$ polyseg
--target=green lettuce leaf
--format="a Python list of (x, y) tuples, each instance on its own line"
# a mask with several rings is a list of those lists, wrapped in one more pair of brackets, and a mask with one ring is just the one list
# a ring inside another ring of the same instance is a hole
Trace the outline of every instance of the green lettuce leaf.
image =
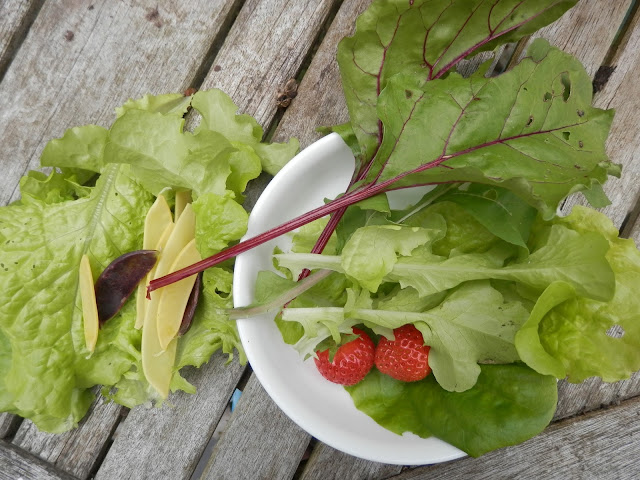
[(384, 277), (391, 272), (398, 259), (398, 255), (409, 256), (414, 249), (443, 236), (443, 230), (435, 228), (403, 227), (395, 225), (362, 227), (354, 232), (342, 250), (341, 265), (345, 273), (351, 277), (356, 279), (360, 285), (373, 292), (377, 290)]
[(129, 110), (134, 109), (160, 113), (164, 115), (171, 115), (179, 117), (183, 117), (187, 112), (192, 100), (192, 96), (175, 93), (155, 95), (147, 94), (138, 99), (130, 99), (121, 106), (117, 107), (115, 110), (117, 117), (121, 117)]
[(350, 332), (353, 325), (362, 324), (379, 334), (391, 337), (394, 329), (406, 324), (413, 324), (422, 332), (425, 343), (430, 346), (429, 363), (438, 382), (445, 389), (451, 391), (466, 391), (476, 383), (480, 370), (479, 363), (511, 363), (519, 360), (514, 344), (515, 333), (528, 318), (529, 312), (518, 302), (505, 302), (503, 296), (485, 281), (466, 283), (445, 298), (440, 295), (420, 298), (414, 289), (404, 289), (374, 305), (374, 301), (365, 290), (347, 289), (348, 298), (343, 307), (336, 306), (314, 307), (286, 307), (282, 313), (283, 323), (292, 322), (302, 326), (302, 335), (297, 338), (294, 347), (304, 356), (312, 355), (322, 341), (330, 337), (338, 342), (341, 334)]
[[(196, 134), (183, 132), (184, 116), (192, 98), (171, 94), (131, 100), (117, 110), (118, 118), (109, 130), (91, 125), (67, 130), (62, 138), (51, 141), (45, 148), (41, 163), (55, 168), (49, 175), (33, 171), (21, 180), (22, 200), (0, 210), (0, 279), (2, 310), (0, 317), (0, 409), (32, 419), (41, 430), (60, 433), (74, 427), (86, 412), (94, 397), (94, 385), (103, 385), (101, 394), (126, 406), (163, 403), (144, 377), (141, 362), (141, 332), (135, 328), (135, 301), (128, 300), (120, 312), (101, 327), (94, 353), (86, 350), (78, 283), (78, 265), (82, 254), (88, 254), (95, 278), (117, 256), (141, 248), (145, 216), (156, 194), (172, 194), (168, 187), (192, 190), (196, 198), (197, 244), (202, 256), (218, 252), (245, 234), (248, 215), (238, 202), (248, 181), (260, 174), (260, 155), (264, 146), (271, 161), (285, 162), (293, 153), (290, 143), (286, 154), (276, 148), (271, 150), (253, 136), (248, 146), (237, 140), (230, 141), (217, 131), (201, 127)], [(176, 363), (170, 386), (171, 390), (196, 391), (178, 372), (186, 365), (201, 366), (217, 350), (246, 362), (235, 324), (229, 321), (227, 311), (232, 305), (231, 288), (232, 272), (225, 267), (205, 271), (200, 304), (189, 331), (179, 339)]]
[(615, 295), (610, 301), (604, 302), (582, 297), (572, 288), (562, 283), (551, 284), (538, 300), (530, 317), (516, 337), (516, 346), (523, 360), (535, 370), (561, 378), (568, 377), (569, 381), (578, 383), (591, 376), (598, 376), (609, 382), (625, 379), (640, 368), (640, 323), (637, 318), (640, 307), (637, 289), (640, 284), (640, 253), (632, 240), (618, 238), (617, 229), (606, 216), (594, 210), (577, 206), (569, 216), (553, 221), (567, 226), (583, 234), (594, 233), (605, 234), (610, 246), (606, 256), (615, 274)]
[(40, 160), (42, 166), (77, 168), (99, 173), (104, 166), (103, 155), (108, 135), (108, 130), (102, 127), (94, 125), (87, 125), (68, 129), (61, 138), (49, 141), (44, 149)]
[(196, 313), (189, 331), (182, 337), (178, 343), (175, 366), (176, 370), (188, 365), (199, 367), (208, 360), (215, 351), (219, 350), (228, 355), (229, 361), (233, 358), (235, 348), (238, 353), (240, 363), (244, 364), (247, 360), (242, 348), (235, 322), (229, 321), (228, 316), (225, 310), (233, 307), (233, 300), (231, 292), (233, 274), (230, 270), (221, 268), (212, 268), (203, 272), (203, 289)]
[(509, 190), (498, 187), (479, 184), (471, 184), (463, 188), (451, 190), (441, 197), (438, 201), (449, 201), (459, 205), (490, 232), (497, 237), (515, 245), (527, 248), (527, 243), (532, 225), (538, 214), (537, 210), (524, 202)]
[(84, 197), (90, 194), (90, 188), (80, 185), (77, 180), (75, 173), (69, 172), (60, 173), (54, 170), (48, 175), (38, 171), (31, 171), (21, 178), (20, 182), (21, 202), (24, 203), (32, 201), (41, 201), (45, 203), (57, 203)]
[(141, 183), (147, 190), (156, 195), (166, 187), (192, 189), (196, 196), (208, 192), (224, 194), (227, 178), (230, 174), (229, 159), (230, 155), (235, 149), (224, 136), (216, 132), (205, 130), (195, 135), (183, 131), (184, 119), (174, 115), (166, 115), (131, 108), (115, 121), (109, 132), (109, 140), (105, 148), (104, 156), (107, 163), (123, 163), (132, 165), (135, 174)]
[(231, 142), (239, 142), (252, 149), (261, 161), (263, 170), (274, 176), (297, 152), (300, 146), (298, 140), (293, 138), (287, 143), (280, 144), (276, 143), (268, 144), (262, 142), (263, 130), (254, 118), (245, 114), (236, 115), (238, 108), (225, 93), (217, 89), (213, 89), (205, 91), (199, 91), (193, 96), (192, 105), (202, 116), (200, 125), (195, 129), (195, 133), (205, 130), (214, 131), (221, 134)]
[(483, 365), (476, 386), (464, 392), (449, 392), (440, 387), (431, 375), (422, 381), (408, 383), (395, 380), (373, 369), (360, 384), (346, 388), (353, 399), (355, 406), (375, 420), (380, 425), (400, 435), (406, 432), (412, 432), (422, 437), (436, 436), (475, 457), (496, 449), (520, 443), (540, 433), (552, 419), (557, 404), (557, 386), (554, 377), (541, 375), (521, 364), (504, 365)]
[(501, 294), (484, 281), (466, 283), (446, 297), (438, 307), (421, 312), (399, 311), (390, 311), (379, 308), (372, 310), (356, 309), (350, 312), (348, 316), (362, 320), (369, 327), (377, 325), (393, 329), (409, 323), (413, 324), (422, 332), (425, 344), (430, 346), (429, 363), (436, 379), (442, 388), (449, 391), (466, 391), (476, 383), (480, 370), (478, 363), (511, 363), (519, 360), (514, 344), (515, 334), (528, 317), (528, 311), (518, 302), (505, 303)]
[(196, 243), (198, 250), (203, 257), (213, 255), (228, 246), (231, 242), (239, 240), (246, 232), (248, 219), (248, 214), (241, 205), (236, 202), (228, 192), (222, 196), (215, 193), (206, 193), (193, 202), (193, 208), (196, 215)]
[(497, 245), (499, 239), (471, 215), (468, 211), (457, 204), (439, 199), (434, 204), (428, 195), (415, 206), (403, 211), (395, 213), (392, 217), (395, 221), (410, 226), (419, 226), (432, 223), (432, 216), (441, 216), (445, 223), (445, 235), (433, 243), (431, 252), (435, 254), (446, 258), (466, 253), (484, 253)]
[[(104, 362), (130, 350), (129, 337), (116, 334), (117, 343), (109, 343), (110, 333), (103, 335), (96, 348), (96, 355), (85, 359), (88, 355), (84, 340), (78, 285), (78, 264), (83, 253), (89, 255), (94, 272), (98, 272), (120, 254), (140, 248), (145, 212), (151, 204), (151, 196), (132, 180), (128, 167), (112, 165), (106, 167), (89, 196), (78, 200), (47, 204), (35, 200), (25, 204), (0, 208), (0, 262), (4, 271), (0, 278), (0, 301), (4, 306), (0, 314), (0, 329), (9, 342), (11, 357), (10, 367), (3, 371), (0, 398), (5, 398), (6, 410), (30, 418), (43, 430), (60, 432), (73, 427), (82, 418), (94, 395), (86, 389), (96, 376), (103, 380), (106, 374), (113, 380), (128, 370), (130, 363), (117, 361), (109, 373), (102, 372)], [(120, 315), (122, 322), (133, 321), (130, 310), (125, 309)], [(114, 332), (123, 326), (114, 318), (106, 330)]]
[[(605, 256), (609, 248), (609, 243), (600, 233), (594, 232), (579, 233), (561, 225), (552, 225), (549, 230), (546, 243), (522, 260), (505, 265), (505, 261), (514, 254), (512, 250), (496, 247), (484, 253), (461, 254), (447, 259), (422, 249), (409, 256), (399, 257), (382, 280), (390, 282), (398, 282), (403, 287), (413, 287), (423, 296), (430, 295), (453, 288), (466, 281), (485, 279), (514, 280), (541, 292), (554, 281), (562, 280), (572, 284), (580, 294), (594, 299), (607, 300), (612, 298), (615, 287), (614, 274)], [(304, 268), (324, 268), (345, 273), (343, 256), (308, 254), (277, 254), (276, 258), (281, 265), (297, 273)], [(371, 246), (367, 252), (370, 258), (375, 258), (377, 250)], [(357, 272), (351, 272), (350, 277), (359, 279)]]

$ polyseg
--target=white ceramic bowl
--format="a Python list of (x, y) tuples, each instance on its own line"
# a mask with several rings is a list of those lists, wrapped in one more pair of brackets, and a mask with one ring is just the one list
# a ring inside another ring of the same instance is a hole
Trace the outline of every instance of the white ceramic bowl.
[[(377, 462), (406, 465), (415, 465), (442, 462), (465, 456), (462, 451), (436, 438), (423, 439), (409, 432), (401, 436), (384, 429), (365, 414), (356, 409), (349, 395), (341, 386), (325, 380), (317, 371), (312, 358), (305, 362), (292, 347), (284, 343), (271, 314), (238, 320), (239, 333), (250, 364), (264, 388), (279, 407), (300, 427), (319, 440), (337, 449), (352, 455)], [(323, 204), (324, 198), (332, 198), (343, 192), (347, 187), (354, 168), (354, 159), (350, 150), (337, 134), (331, 134), (314, 143), (296, 156), (271, 181), (258, 200), (250, 216), (247, 239)], [(259, 271), (272, 269), (272, 252), (276, 245), (286, 251), (290, 248), (289, 237), (283, 236), (236, 257), (233, 291), (235, 306), (246, 306), (253, 301), (255, 279)]]

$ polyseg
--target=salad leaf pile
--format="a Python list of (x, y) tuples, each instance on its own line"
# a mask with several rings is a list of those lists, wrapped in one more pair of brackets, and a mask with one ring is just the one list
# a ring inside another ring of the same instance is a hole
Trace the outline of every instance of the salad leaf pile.
[[(245, 232), (248, 215), (241, 205), (245, 185), (264, 169), (274, 173), (298, 151), (297, 141), (270, 145), (262, 142), (262, 129), (252, 117), (234, 114), (237, 109), (229, 97), (217, 89), (186, 96), (176, 94), (149, 96), (129, 101), (117, 110), (117, 118), (109, 130), (92, 124), (68, 130), (62, 138), (50, 141), (42, 153), (41, 165), (54, 167), (49, 175), (32, 171), (20, 181), (21, 200), (0, 209), (0, 304), (0, 409), (31, 419), (42, 431), (61, 432), (73, 428), (84, 415), (94, 398), (91, 387), (102, 384), (102, 395), (129, 407), (159, 401), (158, 396), (146, 381), (141, 366), (141, 331), (134, 328), (136, 302), (129, 300), (121, 311), (101, 328), (93, 355), (85, 347), (78, 282), (78, 265), (83, 254), (88, 254), (95, 278), (118, 255), (141, 248), (145, 216), (156, 195), (165, 195), (171, 201), (176, 190), (192, 190), (197, 224), (196, 240), (201, 255), (210, 255), (239, 239)], [(192, 392), (196, 389), (180, 376), (179, 370), (186, 365), (201, 366), (219, 348), (231, 357), (240, 344), (234, 323), (228, 322), (223, 310), (232, 307), (231, 290), (232, 272), (229, 267), (218, 267), (204, 273), (202, 298), (190, 331), (180, 338), (171, 388)], [(183, 131), (184, 115), (189, 107), (197, 110), (203, 118), (194, 132)], [(240, 361), (247, 361), (239, 347)]]
[[(640, 254), (632, 240), (621, 240), (609, 219), (595, 210), (577, 206), (568, 217), (544, 220), (541, 215), (519, 217), (518, 226), (530, 232), (524, 247), (505, 241), (476, 219), (471, 211), (449, 200), (462, 192), (459, 186), (419, 209), (372, 213), (349, 238), (339, 254), (305, 253), (306, 240), (293, 237), (295, 253), (276, 253), (277, 266), (290, 280), (281, 279), (276, 288), (275, 272), (262, 272), (258, 278), (258, 298), (268, 298), (294, 287), (301, 268), (334, 272), (289, 303), (275, 319), (285, 340), (307, 358), (332, 343), (341, 344), (354, 326), (393, 339), (393, 329), (413, 323), (431, 348), (428, 360), (434, 376), (408, 385), (373, 371), (361, 383), (347, 388), (357, 406), (387, 428), (400, 434), (407, 430), (423, 436), (435, 435), (474, 455), (519, 442), (540, 432), (552, 418), (557, 397), (556, 378), (577, 382), (596, 375), (607, 381), (622, 380), (640, 368), (640, 342), (637, 299), (633, 292), (640, 279)], [(499, 187), (484, 187), (483, 199), (497, 198), (506, 194)], [(466, 422), (464, 435), (451, 426), (453, 420)], [(485, 214), (486, 224), (496, 219), (490, 214)], [(352, 220), (359, 216), (344, 215)]]
[[(342, 344), (356, 325), (377, 336), (393, 337), (393, 328), (413, 323), (430, 347), (429, 363), (435, 375), (422, 381), (404, 385), (373, 370), (361, 383), (347, 388), (357, 407), (390, 431), (438, 436), (474, 456), (522, 441), (540, 432), (553, 417), (557, 395), (556, 378), (579, 382), (593, 375), (615, 382), (640, 369), (640, 320), (633, 292), (638, 286), (640, 253), (632, 241), (619, 239), (617, 230), (603, 214), (580, 206), (563, 219), (555, 214), (567, 195), (581, 191), (595, 208), (608, 204), (601, 185), (621, 169), (607, 158), (604, 148), (614, 111), (593, 108), (591, 80), (578, 60), (540, 40), (532, 43), (525, 58), (502, 75), (487, 77), (489, 61), (466, 79), (453, 71), (463, 58), (520, 38), (553, 20), (577, 2), (569, 1), (376, 1), (358, 20), (355, 34), (341, 42), (337, 54), (351, 122), (333, 128), (350, 145), (356, 158), (356, 169), (346, 194), (289, 224), (293, 229), (331, 212), (333, 217), (294, 237), (293, 253), (276, 253), (274, 262), (288, 280), (275, 281), (275, 273), (263, 272), (258, 279), (258, 299), (290, 298), (285, 292), (313, 270), (335, 272), (317, 277), (318, 283), (286, 305), (276, 319), (284, 339), (306, 357), (331, 344)], [(427, 185), (436, 187), (407, 210), (391, 210), (378, 195), (397, 189)], [(323, 230), (311, 249), (307, 232)], [(377, 194), (377, 202), (361, 202)]]

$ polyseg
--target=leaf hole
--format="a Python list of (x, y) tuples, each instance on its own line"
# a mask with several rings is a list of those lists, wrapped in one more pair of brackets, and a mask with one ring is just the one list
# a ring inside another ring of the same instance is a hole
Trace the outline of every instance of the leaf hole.
[(564, 87), (563, 94), (563, 98), (564, 102), (567, 102), (570, 96), (571, 92), (571, 81), (568, 73), (566, 72), (565, 72), (561, 74), (561, 82)]
[(577, 114), (579, 117), (583, 117), (584, 115), (584, 111), (582, 110), (577, 110)]
[(410, 90), (406, 89), (405, 92), (405, 97), (408, 99), (412, 98), (413, 94), (414, 93)]
[(565, 141), (568, 141), (570, 137), (570, 132), (566, 131), (562, 132), (562, 135)]
[(534, 119), (533, 115), (530, 115), (528, 121), (526, 125), (526, 127), (529, 127), (532, 123), (534, 120)]
[(583, 148), (584, 146), (584, 144), (582, 140), (579, 140), (578, 144), (579, 146), (579, 148)]
[(544, 95), (543, 100), (545, 102), (550, 101), (552, 98), (552, 94), (550, 92), (546, 92)]
[(606, 331), (606, 335), (612, 338), (621, 338), (624, 336), (625, 332), (623, 328), (619, 325), (615, 325), (611, 327)]

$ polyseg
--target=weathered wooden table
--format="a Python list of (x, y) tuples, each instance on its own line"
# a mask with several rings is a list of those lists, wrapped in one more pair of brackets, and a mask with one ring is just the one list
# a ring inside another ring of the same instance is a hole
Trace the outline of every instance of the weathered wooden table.
[[(108, 126), (113, 119), (113, 109), (130, 97), (200, 88), (222, 87), (245, 112), (255, 116), (276, 141), (296, 136), (304, 147), (319, 137), (314, 127), (342, 122), (347, 118), (335, 58), (337, 41), (352, 31), (355, 18), (371, 0), (194, 0), (187, 2), (136, 0), (0, 0), (0, 204), (16, 199), (18, 181), (28, 168), (37, 168), (44, 144), (71, 126), (93, 123)], [(590, 380), (578, 386), (560, 382), (560, 400), (554, 423), (541, 435), (516, 447), (502, 449), (478, 459), (467, 458), (435, 466), (397, 466), (374, 463), (348, 456), (312, 439), (279, 411), (247, 367), (225, 363), (226, 357), (215, 355), (208, 364), (188, 372), (188, 380), (198, 387), (197, 395), (176, 394), (172, 399), (175, 408), (130, 410), (98, 400), (78, 429), (62, 435), (43, 434), (28, 421), (0, 413), (0, 479), (133, 478), (283, 479), (482, 478), (640, 478), (640, 375), (612, 385)], [(623, 179), (609, 182), (606, 189), (614, 204), (604, 209), (624, 234), (640, 241), (639, 205), (640, 173), (640, 129), (640, 14), (633, 0), (583, 0), (570, 13), (538, 34), (579, 57), (596, 81), (596, 106), (618, 109), (607, 148), (613, 161), (624, 164)], [(285, 111), (276, 107), (276, 90), (292, 77), (300, 81), (299, 94)], [(228, 400), (237, 386), (244, 392), (234, 412), (229, 415)], [(516, 59), (528, 40), (510, 51)]]

